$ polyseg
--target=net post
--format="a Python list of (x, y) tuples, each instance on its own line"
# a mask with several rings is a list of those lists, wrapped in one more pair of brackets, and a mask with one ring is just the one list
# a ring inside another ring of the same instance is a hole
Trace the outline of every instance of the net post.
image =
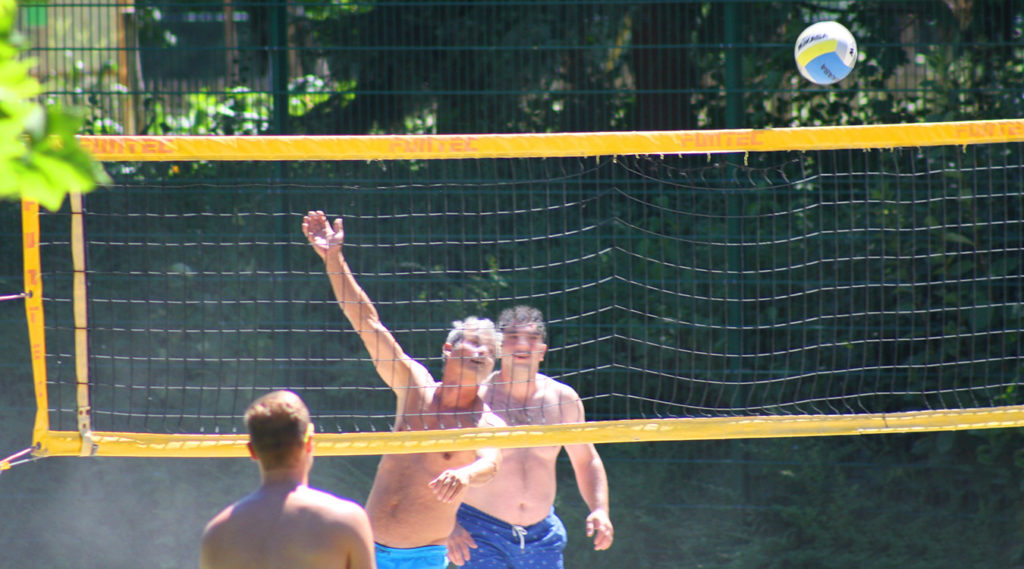
[(87, 304), (86, 262), (82, 194), (76, 192), (68, 195), (71, 208), (71, 233), (73, 272), (73, 296), (77, 421), (78, 430), (81, 436), (80, 456), (91, 456), (97, 451), (92, 436), (89, 385), (88, 317)]
[(22, 229), (23, 275), (25, 295), (25, 309), (30, 345), (30, 355), (36, 406), (36, 414), (33, 430), (33, 445), (40, 445), (49, 430), (46, 354), (40, 254), (40, 240), (39, 205), (38, 201), (22, 199)]

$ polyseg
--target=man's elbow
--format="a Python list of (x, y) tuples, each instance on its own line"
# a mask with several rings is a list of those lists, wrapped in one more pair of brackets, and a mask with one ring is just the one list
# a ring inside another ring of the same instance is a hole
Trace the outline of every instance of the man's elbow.
[(477, 476), (473, 477), (473, 482), (471, 485), (477, 486), (485, 484), (491, 481), (496, 475), (500, 468), (501, 460), (501, 453), (498, 449), (496, 452), (489, 454), (478, 459), (479, 468)]

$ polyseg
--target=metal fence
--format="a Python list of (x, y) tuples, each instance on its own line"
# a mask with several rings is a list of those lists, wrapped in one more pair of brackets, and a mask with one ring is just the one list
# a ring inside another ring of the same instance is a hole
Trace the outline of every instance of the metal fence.
[[(303, 134), (595, 131), (784, 126), (1020, 117), (1024, 4), (1021, 0), (937, 1), (796, 1), (474, 0), (310, 0), (268, 1), (153, 0), (63, 1), (21, 4), (20, 25), (52, 101), (85, 109), (86, 132), (119, 134)], [(811, 22), (831, 19), (844, 23), (857, 37), (862, 57), (852, 75), (834, 87), (817, 87), (800, 78), (793, 61), (793, 42)]]

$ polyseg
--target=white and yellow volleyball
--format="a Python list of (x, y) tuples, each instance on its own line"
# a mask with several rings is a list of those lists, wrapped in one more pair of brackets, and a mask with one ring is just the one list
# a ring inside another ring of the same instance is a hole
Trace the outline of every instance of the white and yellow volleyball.
[(821, 85), (830, 85), (843, 79), (853, 70), (858, 54), (855, 38), (846, 27), (836, 21), (822, 21), (809, 26), (798, 37), (795, 45), (794, 54), (797, 66), (801, 74), (811, 82)]

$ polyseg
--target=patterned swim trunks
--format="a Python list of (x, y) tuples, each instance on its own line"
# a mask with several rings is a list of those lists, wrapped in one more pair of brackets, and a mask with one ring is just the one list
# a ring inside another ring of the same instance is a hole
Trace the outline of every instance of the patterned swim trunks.
[(565, 526), (552, 509), (548, 516), (540, 522), (529, 526), (512, 525), (463, 503), (458, 512), (458, 522), (472, 537), (478, 547), (469, 550), (470, 558), (461, 569), (563, 569), (563, 552), (567, 542)]

